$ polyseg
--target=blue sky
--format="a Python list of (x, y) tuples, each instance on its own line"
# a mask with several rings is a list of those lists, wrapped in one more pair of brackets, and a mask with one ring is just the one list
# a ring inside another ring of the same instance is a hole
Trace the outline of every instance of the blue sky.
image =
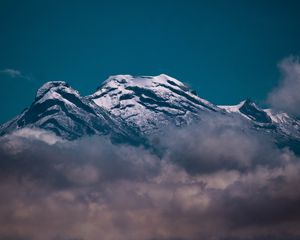
[(167, 74), (187, 83), (198, 92), (200, 96), (216, 104), (234, 104), (246, 98), (251, 98), (261, 103), (266, 99), (268, 93), (278, 82), (280, 75), (277, 65), (282, 59), (291, 55), (300, 55), (300, 1), (207, 1), (185, 0), (119, 1), (115, 0), (105, 1), (65, 1), (32, 1), (0, 0), (0, 107), (1, 113), (0, 122), (4, 122), (17, 114), (32, 102), (37, 88), (45, 82), (52, 80), (65, 80), (84, 95), (90, 94), (110, 75), (118, 74), (149, 75)]

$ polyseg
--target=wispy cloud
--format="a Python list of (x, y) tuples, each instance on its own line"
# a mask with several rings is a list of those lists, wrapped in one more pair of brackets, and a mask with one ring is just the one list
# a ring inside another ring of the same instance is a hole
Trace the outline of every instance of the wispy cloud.
[(0, 74), (6, 75), (7, 76), (11, 78), (20, 78), (28, 80), (32, 80), (30, 79), (32, 78), (24, 74), (19, 70), (9, 68), (5, 68), (7, 69), (0, 70)]

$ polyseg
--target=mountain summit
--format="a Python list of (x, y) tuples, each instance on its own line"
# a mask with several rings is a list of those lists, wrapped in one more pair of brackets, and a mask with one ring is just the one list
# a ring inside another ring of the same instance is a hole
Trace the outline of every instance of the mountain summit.
[(198, 119), (202, 112), (218, 112), (220, 108), (197, 96), (194, 91), (181, 82), (164, 74), (157, 76), (144, 76), (134, 77), (130, 75), (118, 75), (109, 77), (95, 93), (88, 97), (99, 106), (107, 110), (116, 116), (120, 117), (129, 124), (133, 126), (137, 126), (142, 133), (150, 133), (161, 128), (171, 123), (179, 126), (187, 124), (194, 119)]
[(38, 90), (34, 102), (18, 116), (1, 126), (0, 131), (1, 136), (8, 133), (21, 128), (38, 128), (50, 131), (63, 138), (71, 140), (88, 135), (106, 135), (110, 134), (113, 138), (120, 139), (134, 139), (135, 135), (131, 129), (126, 126), (124, 122), (114, 117), (104, 109), (98, 106), (84, 97), (80, 96), (79, 92), (70, 87), (66, 82), (59, 81), (47, 82), (40, 88)]

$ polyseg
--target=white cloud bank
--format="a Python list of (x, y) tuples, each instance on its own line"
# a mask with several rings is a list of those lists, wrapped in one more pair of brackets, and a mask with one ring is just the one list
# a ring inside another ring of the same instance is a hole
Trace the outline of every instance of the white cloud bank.
[(300, 63), (298, 57), (290, 57), (283, 60), (279, 65), (279, 67), (282, 73), (282, 78), (280, 81), (278, 86), (270, 93), (268, 97), (268, 101), (274, 109), (281, 110), (293, 115), (300, 116)]
[[(21, 240), (94, 240), (102, 239), (115, 240), (226, 240), (262, 240), (266, 239), (287, 240), (300, 239), (300, 192), (298, 191), (300, 178), (300, 159), (287, 149), (279, 149), (266, 139), (251, 132), (241, 133), (242, 122), (223, 121), (217, 119), (178, 131), (169, 131), (158, 141), (164, 151), (160, 158), (146, 149), (124, 145), (113, 145), (104, 137), (89, 137), (70, 142), (54, 142), (47, 136), (42, 142), (38, 138), (39, 134), (25, 131), (0, 139), (0, 239)], [(6, 147), (13, 145), (13, 149)]]

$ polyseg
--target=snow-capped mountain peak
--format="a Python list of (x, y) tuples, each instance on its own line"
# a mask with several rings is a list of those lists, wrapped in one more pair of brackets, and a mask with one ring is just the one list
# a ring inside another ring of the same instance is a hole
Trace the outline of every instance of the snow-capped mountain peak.
[(48, 97), (51, 97), (51, 95), (53, 92), (62, 91), (71, 93), (76, 95), (79, 96), (79, 93), (75, 90), (70, 87), (69, 84), (63, 81), (51, 81), (46, 83), (39, 88), (36, 95), (36, 99), (40, 99), (41, 98), (48, 93), (49, 93)]
[(166, 125), (171, 122), (177, 125), (185, 124), (199, 117), (199, 112), (206, 112), (219, 111), (218, 107), (203, 99), (197, 96), (194, 91), (178, 80), (165, 74), (155, 76), (142, 76), (120, 75), (112, 76), (107, 79), (95, 93), (89, 96), (97, 105), (106, 109), (114, 115), (119, 117), (131, 125), (134, 125), (143, 132), (153, 132), (154, 129), (159, 129), (162, 125)]
[(35, 100), (35, 104), (41, 104), (44, 102), (49, 102), (50, 100), (57, 103), (62, 102), (67, 105), (71, 107), (76, 108), (76, 105), (79, 104), (81, 98), (82, 98), (77, 90), (73, 89), (69, 84), (63, 81), (53, 81), (45, 83), (42, 87), (38, 89)]
[(266, 112), (262, 109), (256, 105), (256, 103), (249, 99), (248, 99), (240, 102), (239, 104), (231, 106), (218, 106), (221, 108), (225, 110), (226, 112), (231, 113), (238, 113), (247, 118), (250, 120), (260, 123), (272, 123), (272, 120)]
[(176, 79), (169, 76), (165, 74), (161, 74), (157, 76), (134, 76), (126, 74), (127, 75), (116, 75), (110, 76), (107, 80), (103, 82), (102, 86), (108, 84), (113, 85), (114, 83), (127, 84), (136, 85), (142, 87), (147, 87), (154, 86), (158, 84), (169, 84), (173, 85), (184, 86), (184, 84)]
[(110, 135), (114, 139), (129, 139), (134, 141), (138, 134), (136, 133), (126, 126), (124, 122), (111, 116), (106, 110), (98, 106), (93, 102), (86, 98), (81, 96), (78, 91), (69, 86), (66, 82), (60, 81), (51, 81), (53, 82), (48, 82), (38, 89), (35, 100), (28, 109), (12, 120), (1, 126), (0, 135), (3, 135), (16, 129), (25, 128), (38, 128), (50, 131), (61, 137), (68, 139), (73, 139), (87, 135)]
[(243, 100), (239, 104), (230, 106), (220, 105), (219, 107), (224, 110), (228, 113), (238, 114), (243, 117), (247, 119), (253, 123), (255, 127), (259, 127), (263, 131), (272, 132), (281, 138), (287, 138), (291, 137), (295, 139), (300, 139), (300, 121), (290, 116), (286, 113), (282, 112), (278, 112), (271, 109), (263, 109), (257, 106), (253, 101), (249, 100)]

